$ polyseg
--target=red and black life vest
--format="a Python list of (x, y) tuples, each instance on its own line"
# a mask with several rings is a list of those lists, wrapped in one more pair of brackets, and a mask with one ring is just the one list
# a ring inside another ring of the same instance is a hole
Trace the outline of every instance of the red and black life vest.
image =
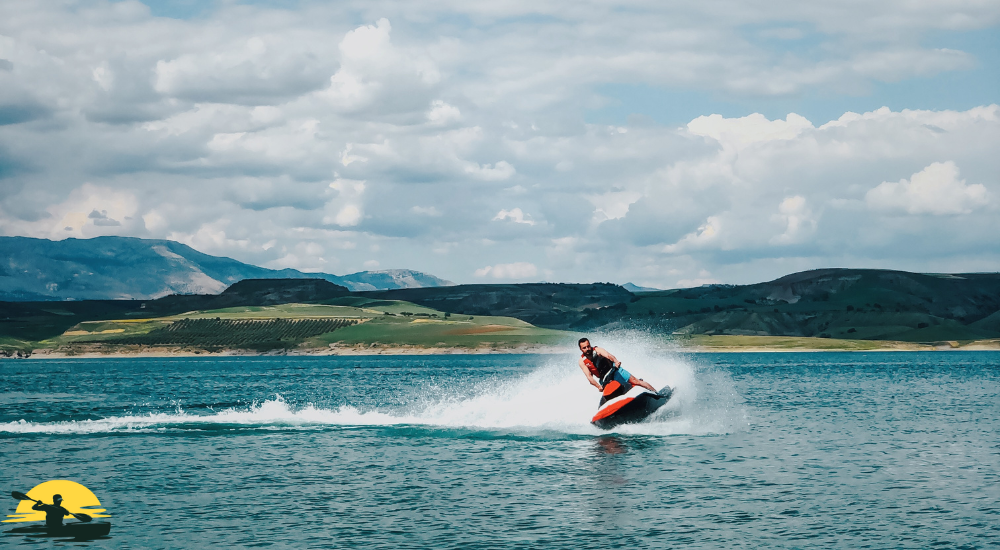
[(594, 353), (594, 359), (589, 358), (586, 354), (582, 354), (582, 357), (586, 366), (592, 375), (593, 375), (600, 381), (606, 373), (611, 370), (614, 366), (613, 362), (607, 358)]

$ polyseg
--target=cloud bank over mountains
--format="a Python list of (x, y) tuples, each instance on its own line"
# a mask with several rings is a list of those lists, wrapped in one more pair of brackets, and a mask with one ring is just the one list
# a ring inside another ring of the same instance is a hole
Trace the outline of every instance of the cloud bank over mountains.
[(603, 87), (622, 84), (653, 87), (668, 101), (677, 90), (742, 102), (847, 101), (896, 82), (935, 83), (989, 69), (996, 60), (960, 48), (924, 46), (935, 36), (975, 36), (1000, 24), (1000, 6), (979, 2), (831, 2), (821, 6), (779, 1), (750, 6), (743, 2), (623, 3), (616, 7), (589, 2), (419, 3), (300, 3), (293, 11), (224, 1), (190, 19), (161, 18), (140, 2), (67, 2), (6, 4), (0, 8), (0, 234), (56, 239), (116, 235), (178, 240), (199, 250), (271, 268), (346, 273), (372, 266), (413, 268), (463, 283), (533, 280), (634, 282), (660, 288), (718, 282), (747, 283), (813, 267), (883, 267), (922, 271), (995, 271), (1000, 263), (1000, 110), (995, 99), (957, 108), (902, 108), (847, 112), (833, 120), (814, 120), (787, 110), (781, 118), (747, 110), (738, 117), (677, 105), (677, 124), (657, 122), (641, 113), (612, 123), (594, 122), (591, 114), (627, 100), (609, 95)]

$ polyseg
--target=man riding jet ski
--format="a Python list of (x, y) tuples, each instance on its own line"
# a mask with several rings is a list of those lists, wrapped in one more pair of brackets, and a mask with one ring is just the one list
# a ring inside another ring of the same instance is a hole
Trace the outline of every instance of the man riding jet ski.
[(671, 388), (666, 386), (658, 392), (648, 383), (636, 377), (621, 367), (621, 363), (605, 349), (592, 346), (588, 338), (581, 338), (578, 343), (582, 355), (578, 364), (590, 383), (603, 393), (597, 413), (592, 420), (593, 424), (602, 429), (609, 429), (621, 424), (640, 422), (666, 403), (672, 394)]

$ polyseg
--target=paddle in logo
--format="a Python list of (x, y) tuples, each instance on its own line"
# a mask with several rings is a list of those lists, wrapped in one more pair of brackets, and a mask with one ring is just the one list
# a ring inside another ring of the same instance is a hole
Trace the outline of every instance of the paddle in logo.
[(12, 491), (10, 496), (20, 501), (14, 513), (7, 516), (3, 523), (23, 524), (6, 531), (6, 535), (22, 535), (32, 537), (60, 537), (78, 540), (91, 540), (108, 536), (111, 526), (110, 522), (97, 520), (94, 518), (109, 518), (96, 495), (82, 484), (68, 480), (50, 480), (37, 485), (26, 493)]

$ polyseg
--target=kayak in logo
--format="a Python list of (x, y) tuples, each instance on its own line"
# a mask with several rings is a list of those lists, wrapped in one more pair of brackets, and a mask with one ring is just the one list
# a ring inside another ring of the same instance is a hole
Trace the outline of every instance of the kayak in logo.
[[(90, 539), (106, 536), (110, 530), (110, 523), (105, 521), (94, 521), (94, 518), (109, 518), (96, 495), (83, 485), (70, 480), (52, 480), (40, 484), (33, 488), (26, 494), (15, 491), (11, 493), (12, 497), (21, 501), (14, 514), (10, 514), (3, 523), (45, 522), (40, 525), (32, 525), (14, 528), (6, 532), (12, 534), (42, 535), (72, 537), (78, 539)], [(75, 521), (62, 521), (71, 516)]]

